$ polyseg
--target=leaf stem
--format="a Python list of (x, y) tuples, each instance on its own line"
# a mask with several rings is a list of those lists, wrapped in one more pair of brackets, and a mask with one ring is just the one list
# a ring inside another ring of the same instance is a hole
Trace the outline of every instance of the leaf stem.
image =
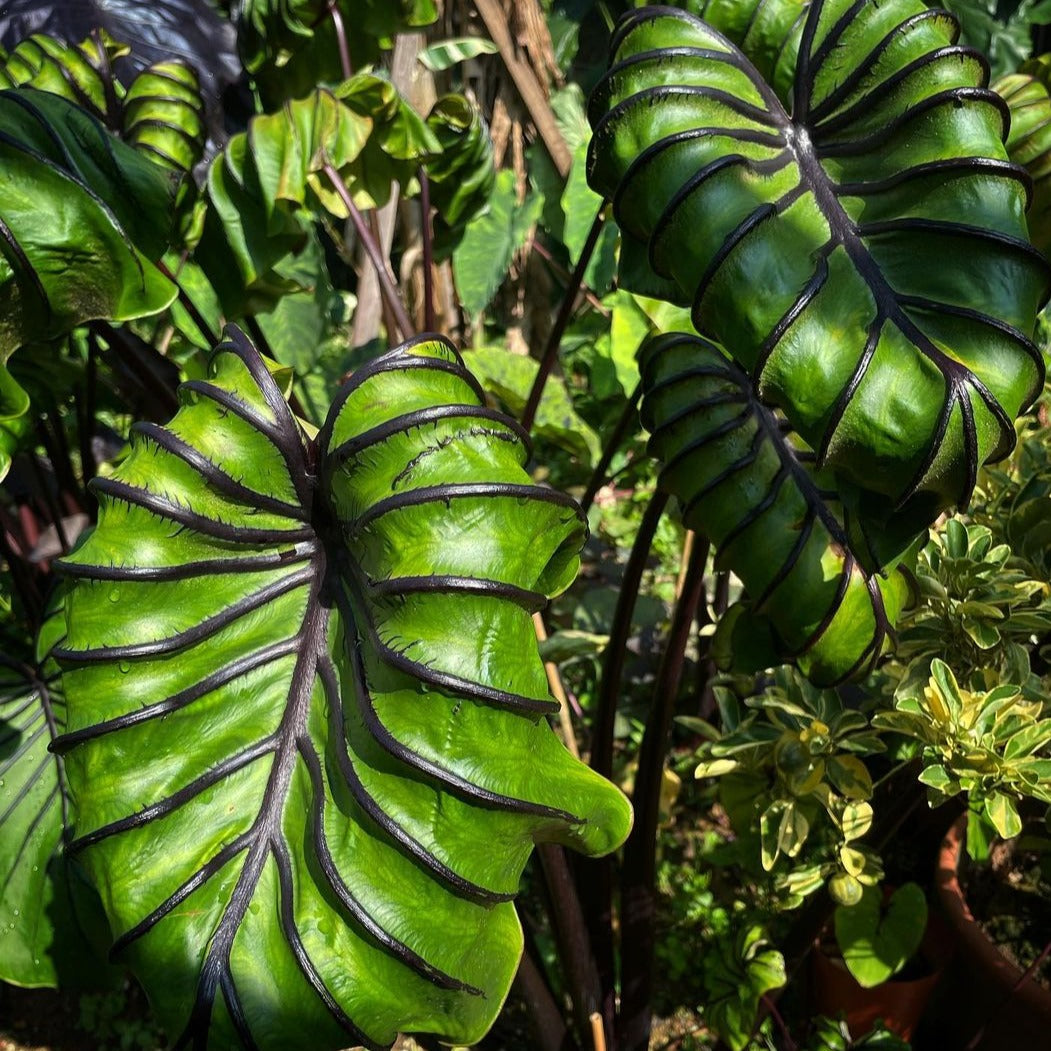
[(433, 229), (429, 182), (425, 167), (421, 165), (418, 172), (421, 191), (420, 195), (423, 268), (424, 330), (429, 332), (434, 331), (436, 323), (434, 304), (433, 273)]
[(376, 240), (352, 198), (337, 169), (326, 158), (322, 165), (322, 169), (345, 206), (357, 234), (375, 270), (382, 294), (400, 331), (401, 339), (406, 340), (415, 335), (414, 328), (400, 299), (393, 275), (382, 255)]
[(538, 854), (549, 894), (551, 915), (559, 948), (559, 959), (563, 966), (573, 1008), (574, 1017), (578, 1031), (586, 1035), (590, 1030), (590, 1018), (596, 1011), (601, 999), (600, 983), (581, 904), (563, 847), (549, 843), (537, 845)]
[(535, 1031), (537, 1051), (565, 1051), (569, 1037), (564, 1019), (545, 978), (534, 958), (533, 951), (527, 941), (514, 981), (514, 986), (526, 1007)]
[[(644, 512), (623, 576), (603, 661), (591, 743), (590, 766), (608, 779), (612, 777), (614, 730), (627, 642), (632, 626), (632, 617), (642, 577), (657, 528), (669, 498), (666, 493), (656, 492)], [(602, 1000), (600, 1007), (607, 1032), (613, 1033), (616, 998), (612, 908), (612, 861), (608, 858), (580, 859), (578, 863), (578, 886), (598, 971)]]
[(648, 1047), (652, 1016), (654, 973), (656, 894), (656, 848), (664, 767), (674, 712), (694, 620), (703, 596), (709, 543), (699, 540), (689, 543), (688, 561), (661, 664), (639, 753), (633, 801), (637, 821), (625, 845), (621, 884), (621, 1008), (618, 1020), (618, 1036), (625, 1051), (644, 1051)]
[(214, 348), (219, 342), (218, 336), (213, 331), (192, 299), (180, 283), (175, 275), (163, 261), (157, 261), (155, 265), (177, 288), (179, 301), (210, 346)]
[(527, 431), (531, 431), (544, 387), (552, 369), (566, 328), (575, 308), (576, 300), (582, 285), (584, 275), (603, 227), (605, 209), (603, 206), (596, 215), (576, 265), (572, 273), (542, 356), (538, 371), (521, 417), (521, 424)]
[(614, 456), (619, 449), (633, 420), (641, 395), (641, 381), (630, 396), (605, 446), (601, 457), (593, 472), (581, 501), (581, 510), (586, 515), (599, 489), (606, 483), (608, 470)]
[(349, 80), (353, 75), (353, 68), (350, 57), (347, 36), (341, 10), (340, 11), (338, 0), (329, 0), (328, 7), (328, 12), (334, 27), (338, 46), (343, 80)]

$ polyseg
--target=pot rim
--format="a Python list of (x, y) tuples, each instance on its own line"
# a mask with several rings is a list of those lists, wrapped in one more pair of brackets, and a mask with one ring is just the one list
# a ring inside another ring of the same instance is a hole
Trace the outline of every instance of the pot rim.
[(959, 944), (980, 963), (992, 981), (1001, 986), (1006, 997), (1027, 1002), (1034, 1008), (1051, 1015), (1051, 992), (1033, 980), (1024, 980), (1025, 972), (1002, 954), (989, 938), (971, 913), (958, 878), (958, 869), (963, 853), (966, 831), (967, 817), (966, 813), (958, 818), (945, 834), (940, 848), (934, 883), (934, 890), (943, 915), (952, 928)]

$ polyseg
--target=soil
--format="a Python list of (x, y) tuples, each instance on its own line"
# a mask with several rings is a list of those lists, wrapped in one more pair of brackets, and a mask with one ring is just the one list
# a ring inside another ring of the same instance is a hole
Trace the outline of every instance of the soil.
[[(973, 915), (1002, 953), (1024, 971), (1046, 950), (1051, 932), (1051, 840), (1045, 835), (1023, 835), (1012, 841), (994, 845), (988, 864), (969, 864), (964, 885), (966, 900)], [(1034, 978), (1046, 988), (1051, 989), (1051, 952), (1035, 972)]]

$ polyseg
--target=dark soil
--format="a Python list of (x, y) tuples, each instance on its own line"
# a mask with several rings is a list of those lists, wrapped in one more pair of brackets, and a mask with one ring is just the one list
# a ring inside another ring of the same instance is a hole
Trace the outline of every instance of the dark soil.
[[(995, 845), (988, 864), (970, 864), (966, 873), (965, 895), (970, 910), (990, 938), (1010, 960), (1025, 971), (1044, 952), (1051, 937), (1051, 840), (1045, 835), (1024, 835), (1008, 843)], [(1051, 952), (1037, 969), (1034, 978), (1051, 990)]]

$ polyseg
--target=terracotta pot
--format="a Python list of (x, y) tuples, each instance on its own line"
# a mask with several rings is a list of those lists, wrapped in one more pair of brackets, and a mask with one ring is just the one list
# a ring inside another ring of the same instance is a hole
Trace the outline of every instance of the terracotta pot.
[(851, 974), (840, 956), (827, 954), (819, 941), (811, 953), (811, 976), (814, 1005), (819, 1013), (835, 1018), (842, 1012), (852, 1037), (858, 1039), (869, 1032), (876, 1021), (882, 1019), (886, 1027), (905, 1040), (910, 1040), (914, 1029), (922, 1015), (941, 974), (928, 951), (926, 935), (920, 953), (931, 966), (930, 973), (911, 979), (892, 978), (872, 988), (862, 987)]
[(1014, 1051), (1051, 1047), (1051, 991), (1028, 979), (1023, 982), (1024, 972), (1000, 953), (971, 915), (958, 880), (958, 873), (966, 832), (965, 814), (952, 827), (943, 840), (935, 880), (935, 894), (956, 946), (939, 999), (938, 1031), (944, 1039), (943, 1047), (992, 1051)]

